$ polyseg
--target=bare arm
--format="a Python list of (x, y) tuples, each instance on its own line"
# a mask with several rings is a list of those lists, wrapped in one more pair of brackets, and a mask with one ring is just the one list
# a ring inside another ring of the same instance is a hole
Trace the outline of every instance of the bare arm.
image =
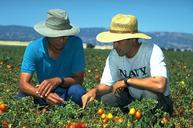
[(21, 73), (20, 77), (20, 81), (19, 86), (20, 90), (24, 92), (29, 95), (34, 96), (39, 98), (43, 98), (49, 102), (53, 104), (59, 104), (64, 102), (62, 98), (60, 98), (57, 94), (53, 93), (49, 93), (47, 97), (41, 97), (40, 94), (36, 93), (38, 92), (38, 88), (40, 87), (35, 86), (37, 87), (32, 86), (30, 82), (30, 81), (32, 77), (32, 75), (27, 73)]
[(20, 76), (19, 87), (21, 91), (25, 93), (36, 97), (41, 97), (36, 93), (37, 91), (39, 89), (31, 85), (30, 80), (31, 82), (32, 75), (28, 73), (21, 73)]
[(151, 91), (163, 93), (165, 89), (166, 85), (166, 78), (161, 76), (154, 76), (156, 77), (141, 78), (129, 78), (127, 82), (129, 84), (132, 86), (142, 88), (147, 90), (151, 90)]
[(73, 77), (69, 77), (63, 78), (64, 82), (62, 86), (64, 87), (68, 87), (70, 85), (74, 84), (78, 84), (82, 85), (84, 78), (84, 72), (79, 72), (75, 73), (71, 76)]
[[(165, 89), (166, 85), (166, 78), (161, 76), (157, 76), (155, 77), (139, 78), (129, 78), (127, 81), (127, 82), (129, 85), (130, 86), (131, 86), (143, 89), (150, 90), (156, 92), (158, 92), (163, 93)], [(113, 86), (113, 93), (122, 88), (127, 87), (127, 84), (126, 86), (123, 80), (120, 80), (116, 82)]]

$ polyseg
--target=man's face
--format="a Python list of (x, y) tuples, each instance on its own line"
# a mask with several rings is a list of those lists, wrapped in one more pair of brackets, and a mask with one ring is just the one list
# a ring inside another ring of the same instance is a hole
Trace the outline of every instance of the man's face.
[(48, 40), (52, 47), (53, 47), (58, 50), (64, 49), (63, 48), (68, 38), (67, 36), (63, 36), (61, 37), (49, 37)]
[(122, 40), (114, 42), (113, 43), (113, 47), (117, 52), (119, 56), (124, 56), (128, 54), (131, 50), (133, 46), (133, 44), (135, 41), (135, 39), (124, 39), (126, 40)]

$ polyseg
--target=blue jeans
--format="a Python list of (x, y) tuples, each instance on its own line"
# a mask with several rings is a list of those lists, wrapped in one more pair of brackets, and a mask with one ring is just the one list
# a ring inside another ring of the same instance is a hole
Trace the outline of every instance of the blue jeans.
[[(81, 98), (83, 94), (84, 95), (86, 92), (85, 88), (82, 86), (78, 84), (74, 84), (67, 88), (58, 87), (53, 91), (56, 93), (62, 98), (65, 100), (63, 101), (66, 101), (70, 99), (76, 103), (77, 104), (81, 106), (82, 106), (82, 102)], [(39, 104), (41, 106), (45, 106), (49, 104), (46, 102), (47, 101), (41, 98), (34, 98), (34, 102), (35, 104)], [(19, 92), (16, 96), (16, 99), (19, 99), (26, 96), (30, 96), (28, 95), (27, 94), (23, 92)]]

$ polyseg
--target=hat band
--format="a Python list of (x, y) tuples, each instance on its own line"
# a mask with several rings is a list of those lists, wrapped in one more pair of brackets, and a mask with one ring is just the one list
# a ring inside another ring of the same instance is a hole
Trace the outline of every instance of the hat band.
[(132, 33), (137, 33), (137, 31), (125, 31), (113, 30), (110, 29), (110, 32), (115, 33), (129, 33), (134, 34)]
[(45, 25), (49, 28), (56, 30), (67, 30), (72, 28), (72, 25), (71, 27), (69, 19), (67, 19), (65, 20), (53, 17), (51, 17), (47, 19), (45, 23)]
[(57, 25), (54, 25), (46, 23), (46, 26), (49, 28), (56, 30), (68, 30), (72, 28), (72, 26), (70, 25), (62, 24), (55, 26)]

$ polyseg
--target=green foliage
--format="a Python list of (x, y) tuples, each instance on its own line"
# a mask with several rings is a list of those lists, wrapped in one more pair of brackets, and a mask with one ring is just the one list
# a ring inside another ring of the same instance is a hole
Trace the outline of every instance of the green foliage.
[[(193, 109), (192, 105), (193, 99), (193, 72), (192, 67), (193, 63), (192, 52), (165, 52), (166, 60), (170, 75), (171, 95), (174, 107), (174, 112), (171, 117), (159, 109), (152, 111), (156, 105), (156, 101), (149, 99), (144, 99), (140, 101), (133, 101), (127, 109), (134, 108), (141, 111), (141, 118), (137, 120), (134, 116), (122, 112), (119, 108), (109, 107), (96, 100), (89, 102), (86, 109), (84, 110), (77, 105), (71, 101), (67, 101), (64, 106), (47, 106), (46, 108), (42, 108), (34, 104), (32, 97), (27, 97), (20, 100), (16, 100), (15, 96), (18, 91), (18, 84), (19, 80), (20, 66), (23, 54), (25, 47), (16, 47), (0, 46), (0, 92), (0, 102), (3, 102), (8, 105), (7, 111), (0, 114), (0, 127), (8, 127), (4, 124), (10, 124), (9, 127), (24, 128), (44, 128), (42, 127), (51, 128), (62, 128), (68, 124), (72, 122), (83, 122), (90, 128), (125, 128), (129, 126), (132, 127), (142, 128), (147, 127), (151, 128), (170, 127), (175, 127), (179, 128), (184, 127), (193, 127), (193, 117), (192, 119)], [(85, 78), (84, 85), (86, 88), (88, 90), (98, 84), (104, 68), (106, 58), (110, 50), (85, 49), (85, 57), (86, 61)], [(113, 119), (108, 119), (107, 124), (103, 124), (103, 119), (97, 113), (99, 108), (103, 108), (105, 116), (109, 113), (113, 114)], [(169, 122), (165, 125), (162, 120), (164, 116), (169, 118)], [(32, 81), (36, 84), (36, 78), (34, 77)]]

